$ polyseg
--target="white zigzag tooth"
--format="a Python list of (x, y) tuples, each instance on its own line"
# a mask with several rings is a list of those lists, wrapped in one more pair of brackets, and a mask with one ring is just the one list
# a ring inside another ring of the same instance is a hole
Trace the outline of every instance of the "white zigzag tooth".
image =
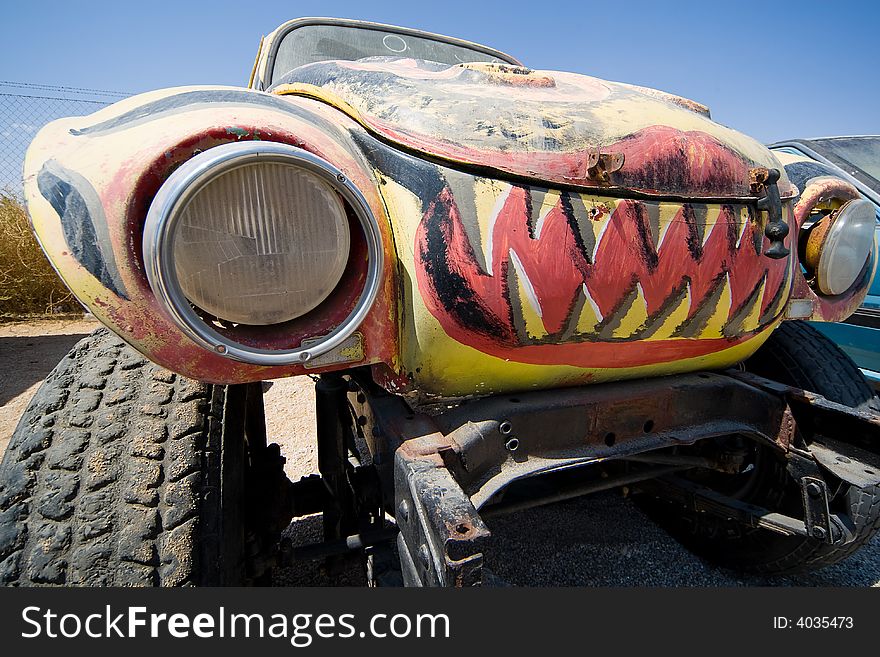
[(584, 301), (577, 318), (574, 330), (577, 333), (590, 333), (594, 331), (596, 327), (603, 319), (603, 315), (591, 295), (586, 285), (582, 283), (582, 292), (584, 297)]
[(593, 223), (601, 223), (598, 232), (594, 232), (594, 244), (592, 252), (592, 262), (596, 262), (597, 253), (604, 235), (613, 218), (617, 212), (619, 205), (623, 201), (619, 201), (615, 206), (613, 211), (609, 211), (605, 217), (598, 222)]
[(704, 232), (702, 242), (702, 246), (704, 246), (708, 240), (712, 232), (720, 222), (719, 221), (724, 213), (723, 207), (719, 209), (718, 214), (715, 214), (714, 220), (711, 225), (707, 223), (704, 228)]
[(680, 206), (661, 203), (659, 207), (659, 234), (655, 249), (658, 253), (662, 245), (670, 228), (674, 224), (674, 220), (680, 210)]
[(513, 249), (509, 249), (509, 260), (513, 263), (518, 281), (522, 283), (528, 301), (537, 315), (542, 318), (542, 310), (532, 283), (528, 277), (522, 264), (519, 258)]
[(736, 243), (736, 248), (739, 248), (741, 241), (748, 226), (750, 222), (749, 221), (748, 212), (746, 208), (740, 208), (740, 217), (742, 224), (740, 228)]
[(535, 239), (539, 239), (547, 216), (556, 206), (559, 203), (560, 195), (559, 191), (548, 190), (545, 195), (540, 209), (539, 214), (534, 230)]
[(612, 335), (616, 337), (626, 338), (632, 336), (648, 319), (647, 303), (641, 283), (636, 283), (635, 291), (636, 295), (631, 304), (621, 319), (617, 328), (613, 330)]
[(585, 283), (581, 286), (586, 299), (586, 301), (592, 307), (598, 321), (602, 321), (604, 319), (603, 314), (591, 295)]
[[(546, 337), (547, 333), (542, 316), (542, 310), (533, 286), (524, 269), (521, 262), (512, 248), (509, 252), (509, 261), (513, 267), (513, 271), (508, 273), (509, 277), (514, 279), (515, 285), (510, 287), (511, 303), (515, 295), (518, 301), (517, 305), (526, 335), (531, 338), (540, 339)], [(508, 283), (512, 283), (509, 278)]]
[[(482, 236), (481, 241), (486, 264), (489, 275), (494, 275), (493, 270), (493, 240), (496, 221), (508, 198), (513, 188), (512, 186), (506, 184), (505, 188), (497, 198), (491, 212), (485, 225), (485, 232)], [(483, 229), (484, 224), (480, 220), (480, 228)]]

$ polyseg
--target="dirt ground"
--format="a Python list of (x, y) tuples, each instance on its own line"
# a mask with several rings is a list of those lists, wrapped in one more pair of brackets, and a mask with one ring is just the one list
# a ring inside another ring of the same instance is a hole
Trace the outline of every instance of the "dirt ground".
[[(67, 352), (81, 339), (101, 325), (94, 319), (52, 321), (48, 320), (0, 324), (0, 458), (4, 452), (20, 417), (43, 380)], [(292, 481), (318, 471), (314, 437), (314, 383), (307, 377), (295, 377), (273, 381), (264, 396), (268, 439), (279, 444), (286, 459), (285, 470)], [(317, 562), (310, 562), (297, 567), (276, 570), (274, 579), (277, 585), (325, 585), (330, 583)], [(319, 516), (296, 519), (284, 533), (296, 545), (320, 541), (322, 529)], [(335, 583), (356, 585), (362, 583), (360, 572), (345, 572)]]
[[(2, 455), (20, 417), (34, 393), (47, 375), (76, 342), (101, 325), (94, 319), (77, 320), (46, 320), (0, 324), (0, 455)], [(314, 442), (308, 439), (314, 425), (314, 405), (313, 382), (305, 376), (274, 381), (265, 396), (268, 435), (271, 442), (279, 443), (287, 459), (286, 470), (292, 479), (318, 470)]]
[(100, 325), (94, 320), (44, 320), (37, 321), (0, 324), (0, 454), (4, 451), (22, 413), (45, 377), (77, 341)]
[[(814, 574), (784, 578), (747, 577), (714, 567), (690, 554), (637, 510), (635, 506), (618, 492), (611, 492), (491, 519), (492, 535), (485, 554), (489, 582), (496, 585), (535, 586), (562, 585), (587, 586), (880, 586), (880, 538), (876, 538), (849, 560)], [(98, 327), (97, 321), (73, 321), (0, 324), (0, 455), (4, 451), (18, 419), (45, 376), (78, 340)], [(313, 383), (307, 376), (274, 381), (265, 396), (269, 439), (280, 444), (287, 459), (286, 470), (292, 481), (317, 470), (314, 434), (314, 406)], [(342, 581), (330, 582), (317, 563), (311, 562), (275, 571), (275, 585), (327, 585), (333, 583), (362, 584), (362, 576), (353, 571)], [(321, 540), (320, 517), (311, 516), (294, 521), (284, 534), (296, 545)]]

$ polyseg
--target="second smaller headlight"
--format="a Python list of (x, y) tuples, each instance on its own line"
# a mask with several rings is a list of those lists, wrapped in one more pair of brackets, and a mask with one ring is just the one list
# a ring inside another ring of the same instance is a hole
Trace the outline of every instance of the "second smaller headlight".
[(856, 199), (847, 202), (831, 215), (821, 220), (811, 231), (807, 243), (805, 264), (815, 273), (816, 283), (821, 293), (827, 295), (838, 295), (848, 290), (856, 281), (873, 251), (874, 244), (875, 214), (874, 206), (868, 201), (863, 199)]

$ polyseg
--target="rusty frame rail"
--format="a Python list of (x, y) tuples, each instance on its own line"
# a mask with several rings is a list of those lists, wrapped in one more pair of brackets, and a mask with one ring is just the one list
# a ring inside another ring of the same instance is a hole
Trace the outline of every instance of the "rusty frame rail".
[[(688, 446), (708, 438), (740, 434), (782, 453), (800, 469), (792, 474), (804, 489), (804, 519), (793, 518), (697, 490), (683, 493), (707, 510), (764, 529), (809, 535), (834, 542), (847, 540), (845, 520), (829, 515), (823, 472), (857, 485), (880, 484), (880, 459), (875, 446), (880, 445), (880, 415), (832, 403), (819, 395), (783, 385), (735, 369), (720, 373), (704, 373), (487, 398), (413, 410), (400, 398), (377, 388), (364, 371), (351, 374), (348, 398), (367, 441), (387, 499), (399, 527), (398, 544), (405, 583), (413, 585), (468, 586), (481, 584), (482, 552), (489, 533), (479, 510), (499, 512), (504, 491), (518, 480), (580, 466), (626, 464), (635, 468), (614, 481), (640, 481), (690, 467), (729, 467), (692, 456), (681, 459), (677, 469), (669, 448)], [(590, 484), (560, 497), (590, 492), (596, 486)], [(664, 468), (641, 469), (647, 461)], [(846, 455), (841, 454), (840, 439), (846, 439)], [(555, 501), (552, 497), (533, 504)]]

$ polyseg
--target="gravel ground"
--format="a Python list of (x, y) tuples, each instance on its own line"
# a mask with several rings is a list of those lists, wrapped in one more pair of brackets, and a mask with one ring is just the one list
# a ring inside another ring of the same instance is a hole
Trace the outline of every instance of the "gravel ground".
[(80, 320), (53, 320), (47, 321), (0, 324), (0, 454), (4, 451), (21, 414), (45, 377), (75, 343), (98, 326), (97, 322)]
[[(638, 511), (620, 492), (611, 492), (495, 518), (488, 523), (493, 534), (485, 557), (491, 585), (509, 586), (880, 586), (880, 536), (845, 563), (810, 575), (787, 578), (744, 577), (712, 566), (691, 555)], [(0, 325), (0, 454), (4, 449), (20, 415), (44, 377), (73, 344), (98, 325), (92, 321), (51, 321)], [(314, 413), (312, 382), (306, 377), (274, 381), (265, 398), (269, 440), (279, 443), (287, 460), (286, 471), (293, 480), (317, 470), (313, 433)], [(275, 581), (279, 585), (362, 584), (362, 576), (353, 568), (332, 582), (315, 563), (277, 571)], [(321, 524), (318, 515), (295, 520), (285, 533), (296, 545), (320, 540)]]

